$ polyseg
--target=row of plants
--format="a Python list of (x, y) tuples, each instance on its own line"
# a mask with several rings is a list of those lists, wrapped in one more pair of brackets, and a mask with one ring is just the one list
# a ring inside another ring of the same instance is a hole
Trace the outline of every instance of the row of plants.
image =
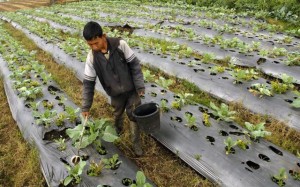
[[(66, 41), (61, 44), (58, 44), (69, 54), (74, 55), (74, 53), (76, 53), (74, 57), (76, 57), (82, 61), (84, 61), (86, 51), (88, 48), (86, 45), (82, 40), (68, 37)], [(234, 83), (238, 83), (243, 81), (244, 80), (250, 80), (252, 76), (248, 75), (247, 71), (239, 69), (235, 69), (231, 74), (235, 79)], [(258, 84), (253, 84), (250, 90), (253, 93), (258, 94), (261, 96), (265, 95), (272, 96), (272, 92), (268, 89), (266, 85)], [(283, 93), (287, 91), (289, 86), (285, 86), (286, 84), (281, 84), (277, 81), (272, 83), (272, 90), (276, 93)], [(164, 44), (165, 47), (166, 45), (166, 49), (162, 48), (156, 47), (156, 53), (158, 53), (167, 54), (165, 50), (167, 50), (169, 45), (170, 46), (168, 42), (160, 44), (160, 45)], [(143, 43), (147, 43), (150, 46), (157, 46), (161, 40), (154, 40), (150, 42), (149, 38), (148, 40), (147, 40)], [(212, 57), (208, 55), (204, 55), (203, 62), (206, 62), (205, 58), (206, 59), (213, 60), (213, 57)], [(115, 36), (119, 36), (122, 34), (116, 31), (112, 33), (109, 35)], [(188, 51), (190, 50), (190, 53), (192, 53), (191, 49), (187, 48), (187, 50), (182, 52), (186, 52), (185, 56), (188, 57), (189, 55)], [(129, 43), (133, 46), (135, 46), (131, 36), (131, 40), (129, 40)], [(294, 103), (298, 103), (298, 100), (294, 100), (292, 104), (294, 106), (298, 106)], [(290, 77), (289, 78), (285, 78), (285, 80), (290, 79), (293, 83), (293, 78), (286, 75), (286, 77)], [(139, 47), (147, 51), (144, 46), (143, 45), (142, 47), (140, 42)], [(136, 43), (143, 40), (136, 39)], [(178, 52), (180, 56), (182, 50)], [(82, 49), (83, 45), (86, 49)], [(172, 50), (173, 48), (174, 50), (174, 44), (173, 46)], [(250, 77), (250, 79), (246, 78)], [(173, 52), (176, 53), (176, 51)], [(256, 75), (257, 77), (257, 72)], [(284, 87), (279, 87), (282, 86)], [(276, 87), (278, 88), (273, 88)]]
[[(45, 100), (37, 101), (43, 98), (43, 87), (47, 87), (52, 81), (50, 77), (45, 71), (45, 67), (35, 60), (35, 51), (29, 52), (9, 35), (1, 28), (1, 36), (0, 40), (2, 45), (0, 51), (1, 55), (8, 63), (8, 69), (12, 72), (9, 78), (13, 80), (13, 87), (20, 98), (25, 97), (20, 92), (20, 90), (29, 90), (36, 87), (41, 88), (38, 97), (35, 92), (28, 94), (24, 101), (27, 106), (31, 108), (32, 114), (35, 119), (35, 123), (38, 125), (44, 124), (46, 128), (54, 125), (59, 126), (64, 126), (67, 120), (74, 124), (78, 118), (79, 112), (79, 108), (75, 109), (73, 107), (69, 106), (64, 107), (64, 112), (58, 113), (53, 109), (55, 104), (61, 105), (65, 105), (63, 95), (57, 95), (57, 92), (51, 91), (49, 94), (56, 95), (60, 102), (57, 102)], [(101, 139), (108, 142), (113, 142), (118, 138), (110, 120), (102, 118), (104, 119), (92, 121), (94, 122), (88, 121), (86, 125), (80, 124), (74, 128), (67, 129), (67, 134), (71, 139), (74, 145), (78, 150), (84, 148), (93, 143), (96, 143), (98, 151), (103, 147), (101, 144)], [(75, 160), (73, 166), (66, 164), (66, 168), (69, 174), (62, 182), (65, 187), (72, 183), (77, 184), (81, 182), (81, 175), (83, 170), (87, 163), (80, 158), (77, 162)], [(122, 161), (119, 161), (117, 153), (110, 158), (104, 158), (100, 161), (102, 164), (91, 163), (88, 170), (88, 175), (93, 176), (100, 176), (103, 167), (111, 169), (116, 169), (120, 165)], [(146, 182), (145, 176), (140, 172), (137, 173), (137, 182), (131, 182), (131, 186), (142, 185), (152, 186)], [(57, 149), (63, 151), (67, 149), (66, 138), (60, 138), (53, 141), (58, 144)], [(42, 102), (43, 108), (39, 107)], [(42, 77), (41, 74), (47, 74)], [(10, 52), (14, 50), (14, 54)], [(47, 77), (47, 82), (44, 77)], [(40, 80), (36, 78), (43, 78)]]

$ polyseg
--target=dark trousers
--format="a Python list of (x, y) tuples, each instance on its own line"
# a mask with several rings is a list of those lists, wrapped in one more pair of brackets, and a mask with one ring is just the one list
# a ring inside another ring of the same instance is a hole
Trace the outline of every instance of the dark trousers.
[(133, 91), (126, 92), (117, 96), (111, 96), (111, 104), (114, 109), (113, 116), (114, 114), (115, 120), (115, 126), (118, 128), (122, 128), (123, 124), (123, 120), (124, 118), (123, 114), (126, 108), (126, 113), (130, 121), (136, 121), (133, 116), (132, 113), (135, 108), (141, 104), (141, 100), (137, 92), (135, 90)]

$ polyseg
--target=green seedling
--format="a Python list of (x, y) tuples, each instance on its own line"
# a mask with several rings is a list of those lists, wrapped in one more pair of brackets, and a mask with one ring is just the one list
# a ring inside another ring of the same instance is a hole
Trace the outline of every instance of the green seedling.
[(234, 111), (230, 111), (228, 105), (227, 105), (224, 103), (222, 103), (220, 107), (218, 107), (212, 102), (210, 102), (210, 106), (214, 111), (213, 110), (213, 115), (218, 116), (218, 120), (223, 120), (227, 122), (230, 122), (234, 120), (235, 118), (234, 116), (236, 112)]
[(247, 147), (250, 143), (250, 142), (246, 140), (238, 139), (237, 141), (237, 145), (240, 149), (245, 150), (247, 149)]
[(287, 84), (281, 83), (277, 80), (278, 81), (271, 81), (271, 85), (272, 89), (273, 92), (278, 94), (282, 94), (288, 91), (288, 89), (289, 89)]
[(130, 187), (152, 187), (152, 186), (151, 184), (146, 182), (146, 178), (143, 172), (142, 171), (138, 171), (136, 175), (136, 184), (131, 184)]
[(265, 95), (269, 96), (273, 96), (273, 94), (269, 88), (268, 89), (267, 85), (259, 83), (254, 83), (256, 84), (252, 84), (250, 90), (249, 88), (249, 92), (253, 93), (255, 95), (259, 95), (260, 98), (264, 96)]
[(167, 101), (165, 100), (161, 100), (161, 107), (160, 107), (163, 113), (164, 112), (168, 112), (169, 110), (169, 108), (167, 106)]
[(195, 154), (197, 155), (194, 155), (194, 157), (197, 161), (201, 160), (202, 155), (198, 154)]
[(56, 125), (58, 126), (62, 126), (65, 122), (66, 118), (67, 120), (67, 115), (63, 112), (62, 112), (58, 114), (56, 119), (55, 120)]
[(47, 109), (46, 109), (44, 113), (40, 113), (36, 111), (33, 112), (33, 116), (37, 119), (36, 120), (37, 125), (41, 125), (42, 124), (46, 126), (47, 127), (49, 127), (52, 122), (54, 122), (54, 120), (56, 116), (57, 112), (55, 111), (51, 111)]
[(149, 82), (152, 82), (153, 81), (155, 76), (151, 74), (150, 70), (145, 70), (144, 72), (143, 70), (143, 75), (145, 80)]
[(119, 160), (119, 158), (118, 154), (114, 154), (111, 158), (105, 159), (102, 160), (105, 166), (105, 168), (113, 169), (117, 169), (122, 162), (122, 161)]
[(213, 66), (210, 70), (211, 73), (223, 73), (225, 71), (225, 67), (221, 66)]
[(202, 62), (205, 63), (212, 63), (216, 58), (215, 54), (211, 53), (205, 53), (204, 55), (203, 53)]
[(80, 110), (80, 108), (75, 109), (72, 107), (67, 106), (66, 108), (67, 118), (71, 121), (69, 122), (75, 123), (76, 120), (78, 116), (78, 114)]
[(166, 79), (163, 77), (159, 77), (159, 79), (154, 81), (156, 82), (156, 83), (166, 89), (168, 89), (170, 85), (171, 85), (175, 82), (171, 79)]
[(191, 129), (198, 129), (196, 125), (196, 119), (193, 115), (189, 113), (185, 113), (185, 118), (187, 122), (185, 125), (189, 127)]
[(53, 102), (52, 102), (45, 100), (43, 101), (42, 102), (44, 108), (49, 110), (53, 109), (54, 105), (53, 107)]
[(29, 102), (29, 104), (32, 110), (34, 111), (38, 111), (38, 108), (41, 102), (42, 101), (37, 102), (31, 101), (33, 102)]
[(90, 163), (90, 166), (88, 170), (87, 169), (87, 174), (90, 176), (99, 176), (104, 168), (104, 164), (101, 159), (99, 163), (97, 163), (93, 161)]
[(66, 145), (65, 140), (64, 138), (60, 138), (58, 139), (57, 140), (56, 138), (55, 143), (59, 144), (58, 145), (57, 149), (60, 151), (64, 151), (66, 149)]
[(233, 151), (233, 146), (234, 148), (237, 144), (237, 141), (233, 141), (231, 137), (228, 137), (225, 141), (224, 139), (224, 144), (227, 146), (225, 147), (226, 153), (227, 155), (231, 153), (235, 153)]
[[(278, 174), (273, 176), (272, 180), (277, 183), (278, 185), (282, 187), (283, 186), (285, 185), (285, 182), (283, 181), (287, 180), (288, 177), (287, 176), (285, 168), (280, 168), (279, 172)], [(275, 178), (275, 181), (274, 180)]]
[(81, 178), (80, 174), (81, 175), (86, 164), (86, 162), (81, 160), (81, 157), (79, 163), (77, 163), (74, 167), (68, 166), (70, 165), (65, 165), (65, 167), (66, 167), (68, 171), (68, 175), (63, 181), (63, 185), (66, 186), (74, 180), (75, 183), (78, 184), (81, 182)]
[(263, 137), (271, 135), (271, 132), (267, 131), (265, 131), (265, 122), (261, 122), (261, 123), (255, 125), (248, 122), (245, 122), (245, 126), (248, 131), (244, 131), (245, 134), (249, 135), (252, 139), (257, 140), (260, 138), (264, 138)]
[(293, 77), (288, 75), (284, 73), (281, 75), (281, 78), (284, 84), (285, 83), (287, 86), (288, 84), (289, 89), (293, 89), (294, 87), (293, 82), (294, 84), (294, 78)]
[(210, 119), (210, 115), (206, 113), (203, 113), (202, 115), (203, 123), (205, 126), (210, 127), (211, 125)]
[(292, 93), (296, 93), (294, 94), (299, 95), (297, 96), (299, 97), (294, 100), (293, 101), (291, 105), (296, 108), (300, 108), (300, 92), (299, 91), (295, 91)]

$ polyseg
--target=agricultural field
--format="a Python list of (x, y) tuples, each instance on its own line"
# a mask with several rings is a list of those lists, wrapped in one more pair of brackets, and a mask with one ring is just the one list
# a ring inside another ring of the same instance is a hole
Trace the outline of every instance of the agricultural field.
[[(0, 42), (1, 106), (9, 106), (13, 119), (17, 122), (8, 122), (18, 126), (24, 139), (34, 147), (30, 153), (31, 157), (39, 157), (39, 163), (32, 163), (29, 168), (38, 173), (34, 181), (19, 183), (15, 186), (27, 186), (34, 182), (38, 186), (93, 186), (97, 187), (140, 186), (186, 187), (201, 186), (226, 186), (231, 187), (250, 186), (300, 186), (300, 29), (299, 12), (286, 14), (280, 18), (277, 11), (238, 11), (218, 6), (201, 6), (192, 2), (167, 3), (129, 0), (131, 1), (82, 1), (11, 12), (7, 11), (0, 12)], [(98, 22), (109, 37), (121, 37), (126, 41), (141, 61), (146, 88), (146, 92), (142, 99), (143, 103), (156, 102), (160, 109), (160, 130), (149, 135), (143, 134), (142, 138), (143, 156), (137, 158), (133, 152), (130, 139), (129, 120), (125, 122), (125, 131), (119, 138), (113, 126), (113, 116), (109, 98), (105, 93), (99, 82), (97, 82), (91, 120), (87, 121), (80, 117), (81, 96), (85, 62), (89, 48), (82, 36), (83, 27), (90, 20)], [(0, 186), (12, 186), (14, 179), (4, 182), (11, 173), (3, 170), (0, 174)], [(36, 171), (39, 164), (42, 172)], [(286, 9), (280, 9), (282, 16)], [(5, 119), (0, 127), (4, 129)], [(28, 176), (24, 174), (24, 180), (28, 180)], [(9, 166), (1, 165), (1, 169)], [(6, 95), (7, 100), (1, 97)]]

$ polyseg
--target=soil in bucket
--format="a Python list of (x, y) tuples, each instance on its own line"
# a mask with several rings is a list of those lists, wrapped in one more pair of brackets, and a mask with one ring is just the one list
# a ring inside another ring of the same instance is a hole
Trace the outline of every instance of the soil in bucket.
[(158, 131), (160, 128), (160, 113), (156, 103), (144, 103), (139, 106), (133, 111), (133, 115), (135, 118), (141, 130), (142, 130), (147, 134), (153, 133)]

